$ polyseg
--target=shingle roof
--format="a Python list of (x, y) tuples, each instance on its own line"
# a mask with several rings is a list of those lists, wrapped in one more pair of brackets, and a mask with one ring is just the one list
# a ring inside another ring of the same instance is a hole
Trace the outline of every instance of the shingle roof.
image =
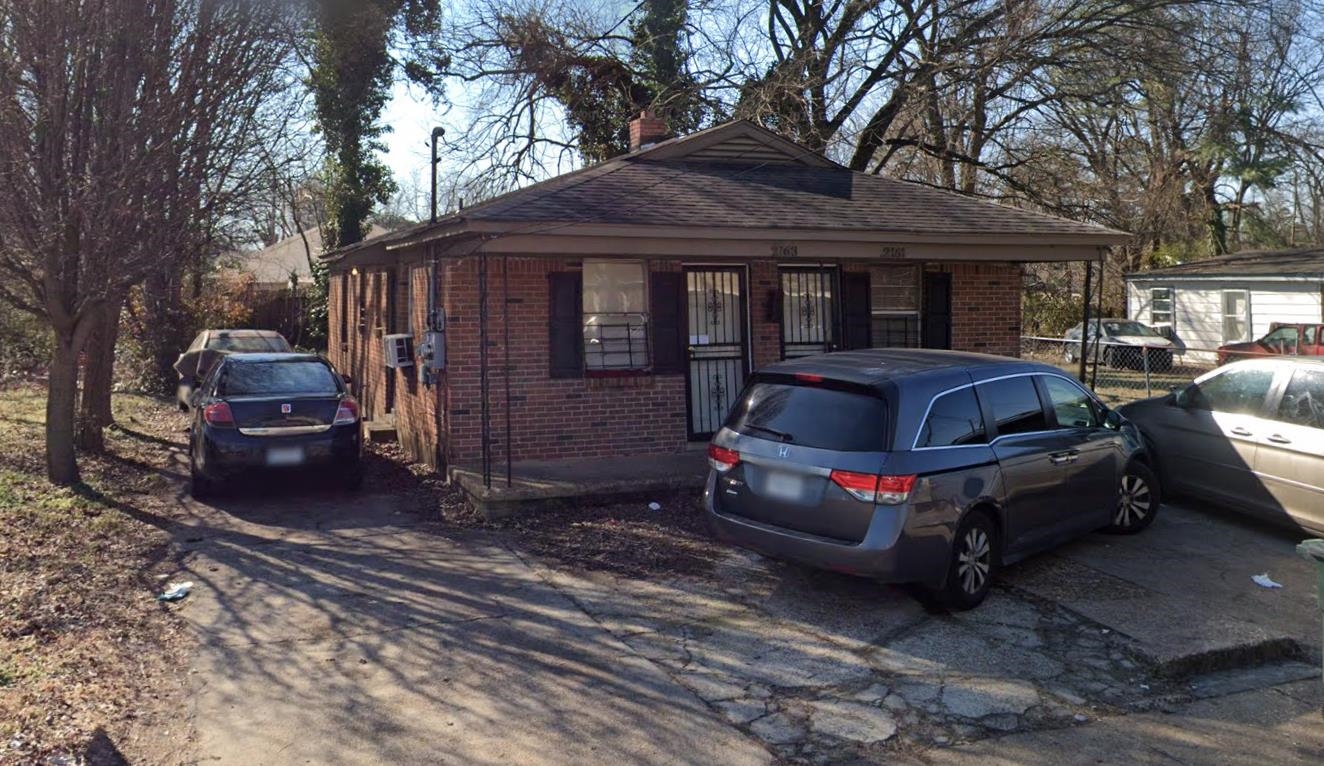
[(696, 228), (812, 230), (935, 237), (1024, 236), (1047, 243), (1121, 244), (1131, 237), (1124, 232), (961, 195), (957, 193), (846, 169), (748, 121), (735, 121), (654, 146), (518, 190), (450, 214), (432, 225), (394, 233), (330, 255), (337, 258), (358, 247), (423, 240), (433, 231), (478, 222), (519, 226), (524, 233), (550, 232), (567, 225), (682, 226)]
[(585, 222), (622, 225), (677, 225), (743, 228), (819, 229), (927, 234), (1032, 234), (1077, 236), (1128, 235), (1098, 226), (1005, 206), (922, 185), (838, 168), (782, 164), (750, 165), (716, 162), (626, 160), (601, 165), (593, 175), (566, 183), (517, 191), (465, 211), (463, 215), (472, 220), (513, 222)]
[(1248, 251), (1205, 259), (1175, 266), (1130, 274), (1126, 279), (1143, 280), (1181, 276), (1200, 277), (1309, 277), (1324, 279), (1324, 248), (1313, 247), (1274, 251)]

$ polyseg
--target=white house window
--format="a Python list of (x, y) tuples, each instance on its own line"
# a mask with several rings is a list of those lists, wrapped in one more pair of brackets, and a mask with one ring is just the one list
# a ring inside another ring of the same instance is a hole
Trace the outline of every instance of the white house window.
[(1249, 340), (1250, 314), (1250, 305), (1248, 292), (1244, 290), (1228, 290), (1223, 292), (1223, 338), (1225, 343)]
[(872, 345), (876, 347), (919, 347), (920, 273), (918, 266), (910, 265), (891, 265), (874, 268), (871, 286), (871, 301)]
[(584, 363), (588, 371), (646, 369), (649, 363), (646, 275), (643, 263), (638, 261), (586, 260), (583, 264)]
[(1173, 305), (1173, 291), (1171, 287), (1151, 288), (1150, 315), (1150, 325), (1172, 325), (1174, 320)]

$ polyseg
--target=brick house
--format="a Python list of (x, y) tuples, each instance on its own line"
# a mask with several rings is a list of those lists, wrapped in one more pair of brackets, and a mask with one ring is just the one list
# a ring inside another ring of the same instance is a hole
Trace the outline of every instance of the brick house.
[[(923, 346), (1016, 355), (1019, 350), (1022, 262), (1096, 260), (1104, 249), (1129, 239), (1121, 232), (982, 201), (919, 185), (851, 171), (749, 122), (731, 122), (686, 137), (664, 140), (662, 122), (645, 114), (631, 123), (632, 153), (458, 211), (437, 221), (372, 239), (330, 254), (330, 359), (351, 376), (368, 420), (393, 417), (401, 443), (410, 455), (437, 468), (504, 460), (508, 449), (513, 460), (676, 452), (711, 436), (751, 370), (785, 357), (869, 346)], [(391, 333), (421, 334), (444, 326), (445, 370), (385, 367), (382, 337)]]

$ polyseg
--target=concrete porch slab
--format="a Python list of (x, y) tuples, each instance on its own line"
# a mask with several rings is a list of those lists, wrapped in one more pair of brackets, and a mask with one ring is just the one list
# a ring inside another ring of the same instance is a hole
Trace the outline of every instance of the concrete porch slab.
[(694, 449), (685, 452), (628, 456), (515, 461), (512, 467), (510, 485), (506, 481), (504, 462), (497, 461), (493, 468), (492, 487), (484, 487), (481, 469), (478, 465), (467, 464), (450, 468), (450, 480), (462, 489), (476, 508), (492, 519), (564, 503), (604, 504), (634, 500), (650, 501), (657, 494), (688, 490), (697, 491), (702, 489), (708, 470), (705, 451)]

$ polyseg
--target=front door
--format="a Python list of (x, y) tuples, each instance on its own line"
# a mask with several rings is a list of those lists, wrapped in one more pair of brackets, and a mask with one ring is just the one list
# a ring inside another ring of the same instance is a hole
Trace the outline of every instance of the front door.
[(922, 286), (923, 293), (922, 300), (922, 347), (931, 349), (951, 349), (952, 316), (951, 293), (951, 274), (939, 272), (924, 272)]
[(746, 317), (744, 269), (738, 268), (687, 267), (685, 271), (687, 301), (688, 367), (687, 390), (689, 439), (706, 441), (720, 428), (743, 386), (747, 372)]
[(781, 317), (781, 358), (786, 359), (830, 352), (837, 348), (840, 331), (837, 320), (836, 298), (837, 290), (837, 269), (829, 267), (799, 267), (780, 269)]

